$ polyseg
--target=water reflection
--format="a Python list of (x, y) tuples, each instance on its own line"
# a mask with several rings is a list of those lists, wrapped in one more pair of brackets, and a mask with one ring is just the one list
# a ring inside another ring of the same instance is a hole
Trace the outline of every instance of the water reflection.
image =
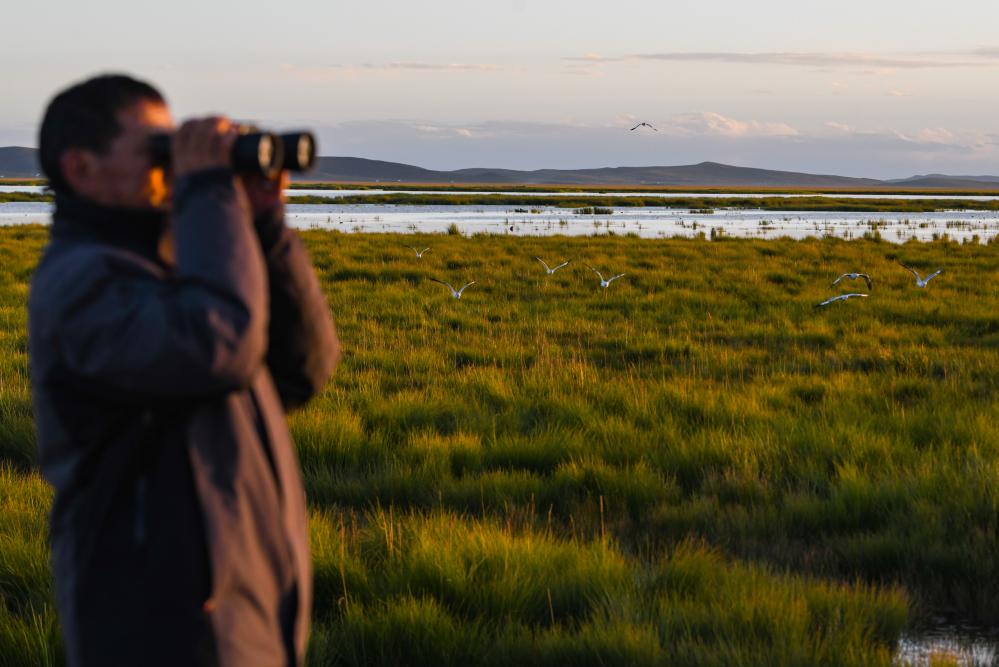
[[(325, 205), (288, 205), (289, 223), (298, 228), (334, 229), (345, 232), (444, 233), (454, 224), (463, 234), (558, 235), (585, 235), (630, 234), (647, 238), (703, 235), (707, 238), (735, 237), (768, 239), (784, 237), (798, 238), (830, 236), (851, 239), (877, 234), (886, 241), (903, 242), (912, 239), (925, 241), (945, 236), (956, 241), (987, 242), (999, 235), (999, 211), (954, 211), (895, 214), (863, 212), (778, 212), (755, 209), (718, 209), (710, 212), (660, 208), (618, 208), (609, 214), (581, 215), (572, 210), (551, 207), (521, 208), (506, 206)], [(0, 224), (49, 223), (51, 206), (46, 202), (0, 203)]]
[[(841, 199), (888, 199), (911, 200), (919, 199), (932, 200), (958, 199), (973, 201), (990, 201), (999, 200), (999, 194), (984, 195), (942, 194), (920, 194), (916, 195), (881, 193), (842, 194), (838, 193), (782, 193), (778, 192), (752, 193), (717, 192), (709, 193), (662, 191), (643, 192), (639, 191), (606, 192), (526, 191), (481, 191), (472, 189), (456, 191), (373, 189), (323, 189), (297, 188), (284, 191), (287, 196), (310, 196), (327, 197), (333, 199), (352, 196), (400, 194), (415, 195), (501, 195), (535, 197), (562, 196), (570, 195), (574, 197), (631, 197), (654, 198), (741, 198), (756, 199), (770, 197), (800, 198), (805, 197), (827, 197)], [(29, 193), (43, 193), (48, 189), (43, 186), (0, 185), (0, 193), (24, 192)]]
[(895, 660), (896, 665), (908, 667), (928, 667), (932, 665), (957, 665), (963, 667), (993, 667), (999, 665), (999, 629), (983, 627), (951, 620), (939, 619), (931, 628), (903, 635), (898, 644)]

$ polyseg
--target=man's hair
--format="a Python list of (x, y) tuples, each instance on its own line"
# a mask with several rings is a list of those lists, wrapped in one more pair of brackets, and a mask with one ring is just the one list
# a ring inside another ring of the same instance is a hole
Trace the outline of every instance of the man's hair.
[(49, 187), (57, 191), (72, 191), (60, 168), (60, 156), (68, 148), (82, 148), (104, 154), (108, 151), (112, 142), (122, 131), (115, 114), (142, 100), (166, 104), (163, 95), (151, 85), (125, 75), (111, 74), (98, 76), (72, 86), (57, 94), (47, 106), (39, 133), (39, 159), (42, 171), (48, 179)]

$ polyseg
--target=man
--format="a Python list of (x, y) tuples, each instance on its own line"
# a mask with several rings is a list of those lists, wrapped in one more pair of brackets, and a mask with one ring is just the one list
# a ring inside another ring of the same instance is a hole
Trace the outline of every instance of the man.
[(55, 488), (50, 537), (58, 609), (69, 665), (293, 665), (303, 663), (312, 603), (305, 497), (283, 410), (299, 406), (322, 388), (339, 356), (339, 345), (325, 300), (301, 241), (285, 226), (280, 182), (234, 175), (229, 158), (236, 131), (224, 117), (184, 122), (172, 139), (172, 175), (152, 164), (148, 137), (175, 129), (164, 98), (151, 86), (124, 76), (101, 76), (71, 87), (50, 101), (39, 133), (40, 160), (56, 199), (50, 242), (33, 277), (29, 306), (30, 352), (41, 471)]

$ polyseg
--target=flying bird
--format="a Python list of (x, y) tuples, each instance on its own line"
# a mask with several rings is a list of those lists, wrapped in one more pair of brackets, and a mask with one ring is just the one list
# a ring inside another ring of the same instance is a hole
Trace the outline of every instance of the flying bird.
[(842, 279), (846, 278), (852, 280), (862, 278), (865, 282), (869, 290), (872, 289), (872, 280), (868, 274), (860, 273), (845, 273), (838, 277), (832, 284), (834, 286), (839, 283)]
[(820, 307), (825, 306), (837, 301), (849, 299), (853, 297), (868, 297), (868, 294), (858, 293), (850, 293), (832, 297), (816, 305), (815, 307)]
[(558, 265), (553, 268), (549, 267), (550, 266), (539, 257), (534, 258), (541, 263), (544, 267), (547, 275), (553, 275), (557, 270), (566, 266), (570, 263), (570, 260), (565, 261)]
[(426, 247), (421, 250), (415, 247), (409, 246), (407, 244), (406, 248), (413, 250), (417, 258), (422, 258), (423, 254), (431, 249), (430, 247)]
[(640, 127), (644, 126), (650, 128), (654, 131), (658, 132), (657, 128), (646, 122), (640, 122), (640, 123), (631, 128), (629, 131), (633, 131)]
[(450, 290), (452, 297), (456, 299), (460, 299), (464, 291), (470, 286), (476, 282), (472, 281), (466, 284), (457, 290), (449, 283), (434, 278), (430, 278), (430, 280), (441, 284), (446, 286)]
[(942, 269), (939, 269), (925, 278), (921, 278), (918, 272), (914, 269), (906, 265), (899, 262), (900, 265), (914, 275), (916, 279), (916, 285), (920, 288), (925, 288), (931, 280), (942, 272)]
[(600, 287), (605, 289), (609, 286), (611, 282), (625, 275), (624, 273), (616, 275), (610, 278), (605, 280), (600, 272), (591, 266), (587, 265), (586, 266), (595, 273), (596, 273), (600, 280)]

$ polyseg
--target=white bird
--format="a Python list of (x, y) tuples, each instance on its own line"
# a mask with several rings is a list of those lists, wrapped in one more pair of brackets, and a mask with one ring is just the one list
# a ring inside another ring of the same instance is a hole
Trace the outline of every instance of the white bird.
[(868, 297), (868, 294), (858, 293), (850, 293), (832, 297), (816, 305), (815, 307), (822, 307), (837, 301), (849, 299), (853, 297)]
[(901, 266), (910, 272), (915, 276), (917, 287), (921, 288), (925, 288), (931, 280), (942, 272), (942, 269), (939, 269), (925, 278), (921, 278), (918, 272), (914, 269), (906, 265), (899, 262)]
[(457, 290), (449, 283), (433, 278), (429, 279), (433, 281), (441, 284), (446, 286), (450, 290), (452, 297), (456, 299), (460, 299), (464, 291), (470, 286), (476, 282), (472, 281), (466, 284)]
[(558, 265), (553, 268), (549, 267), (550, 266), (539, 257), (534, 258), (541, 263), (544, 267), (546, 271), (547, 275), (553, 275), (557, 270), (566, 266), (570, 263), (570, 260), (565, 261)]
[(845, 273), (838, 277), (832, 284), (834, 286), (839, 283), (842, 279), (846, 278), (852, 280), (856, 279), (861, 278), (865, 281), (869, 290), (872, 289), (872, 280), (868, 274), (860, 273)]
[(657, 128), (646, 122), (640, 122), (640, 123), (630, 129), (629, 131), (633, 131), (642, 126), (648, 127), (652, 129), (657, 132), (658, 132)]
[(585, 265), (589, 268), (595, 273), (596, 273), (600, 280), (600, 287), (605, 289), (609, 286), (611, 282), (625, 275), (624, 273), (616, 275), (608, 279), (604, 279), (601, 273), (591, 266)]
[(423, 254), (431, 249), (430, 247), (426, 247), (421, 250), (411, 246), (404, 246), (414, 251), (417, 258), (422, 258)]

